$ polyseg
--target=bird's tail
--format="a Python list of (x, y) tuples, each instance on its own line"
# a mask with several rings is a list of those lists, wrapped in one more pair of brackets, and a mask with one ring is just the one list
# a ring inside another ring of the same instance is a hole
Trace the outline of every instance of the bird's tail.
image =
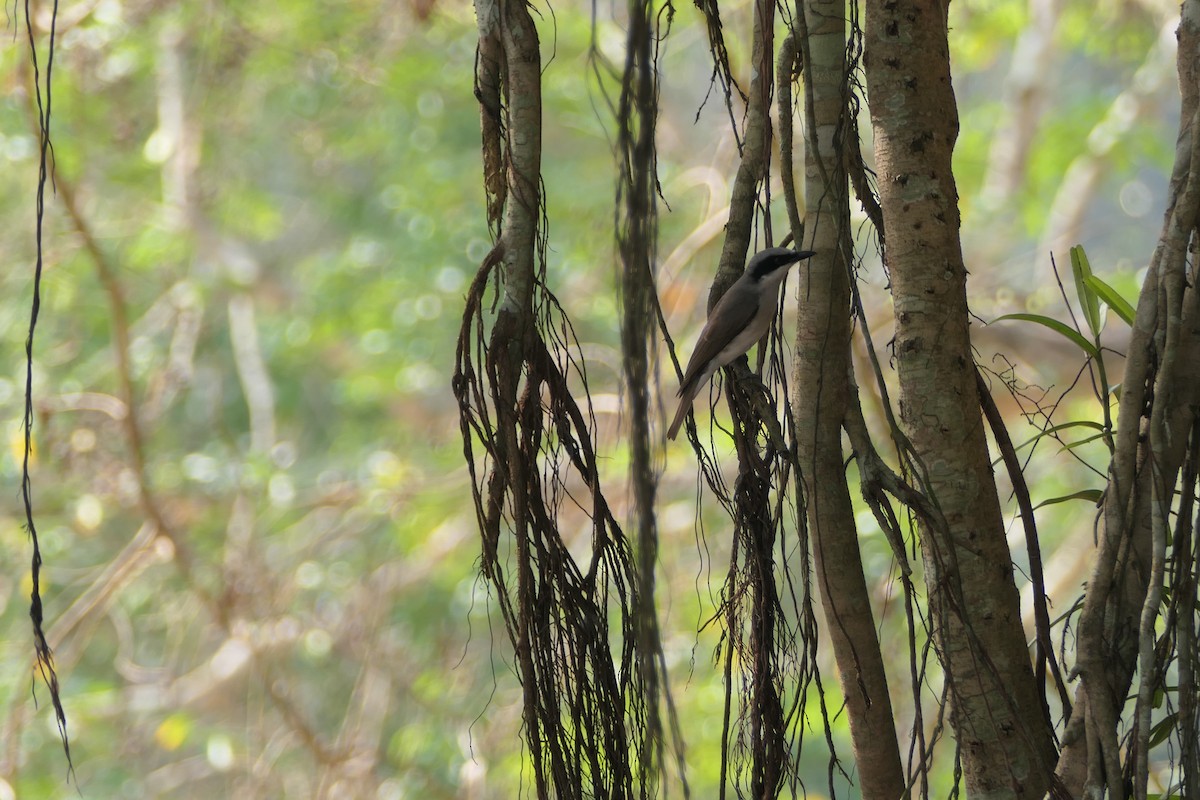
[(679, 430), (692, 406), (699, 387), (699, 382), (693, 382), (690, 386), (680, 392), (680, 397), (676, 412), (667, 432), (667, 437), (670, 441), (675, 439)]

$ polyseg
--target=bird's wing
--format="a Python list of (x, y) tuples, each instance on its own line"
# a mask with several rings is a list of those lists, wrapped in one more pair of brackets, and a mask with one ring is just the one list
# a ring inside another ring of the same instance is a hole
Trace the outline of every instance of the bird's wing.
[(753, 290), (747, 290), (742, 284), (735, 284), (723, 295), (709, 316), (709, 324), (703, 329), (681, 380), (678, 394), (682, 396), (692, 383), (702, 375), (707, 364), (716, 356), (747, 326), (758, 311), (757, 298)]

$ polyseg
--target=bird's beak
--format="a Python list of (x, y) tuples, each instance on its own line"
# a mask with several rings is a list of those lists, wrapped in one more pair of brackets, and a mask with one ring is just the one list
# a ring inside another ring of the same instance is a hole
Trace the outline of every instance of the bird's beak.
[(816, 254), (816, 251), (799, 250), (801, 251), (795, 251), (795, 260), (798, 261), (806, 259), (811, 257)]

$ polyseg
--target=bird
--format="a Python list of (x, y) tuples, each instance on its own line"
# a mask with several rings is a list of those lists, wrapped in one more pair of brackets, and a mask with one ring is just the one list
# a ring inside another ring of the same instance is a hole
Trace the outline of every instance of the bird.
[(742, 355), (767, 332), (776, 311), (781, 284), (791, 265), (815, 255), (815, 251), (797, 250), (774, 246), (757, 253), (749, 260), (743, 273), (729, 288), (714, 307), (700, 335), (680, 383), (678, 407), (667, 433), (669, 439), (674, 440), (696, 396), (718, 370)]

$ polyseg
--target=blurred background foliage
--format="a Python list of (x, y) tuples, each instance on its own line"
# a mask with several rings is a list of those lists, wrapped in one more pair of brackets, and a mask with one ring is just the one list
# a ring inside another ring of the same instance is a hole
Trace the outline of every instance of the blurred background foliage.
[[(459, 0), (240, 3), (74, 0), (60, 4), (52, 118), (57, 187), (48, 212), (44, 307), (35, 350), (35, 510), (47, 563), (43, 593), (62, 680), (79, 789), (85, 797), (509, 798), (532, 786), (519, 741), (519, 690), (476, 568), (478, 547), (449, 379), (463, 294), (490, 242), (483, 209), (477, 108), (472, 92), (475, 28), (472, 6)], [(1157, 232), (1177, 121), (1171, 4), (1157, 0), (956, 0), (949, 12), (962, 124), (957, 160), (974, 309), (985, 320), (1013, 310), (1065, 314), (1049, 263), (1083, 241), (1095, 272), (1131, 298)], [(543, 45), (550, 284), (574, 322), (586, 356), (612, 502), (623, 500), (613, 235), (614, 171), (604, 61), (623, 63), (620, 7), (538, 4)], [(7, 344), (0, 403), (11, 452), (0, 463), (8, 497), (0, 509), (0, 665), (0, 797), (74, 797), (42, 687), (31, 688), (28, 545), (18, 499), (23, 351), (31, 292), (36, 144), (23, 20), (9, 15), (10, 36), (0, 50), (0, 245), (8, 267), (0, 277), (0, 329)], [(686, 353), (700, 324), (737, 154), (722, 101), (710, 94), (711, 63), (697, 11), (681, 3), (662, 49), (662, 69), (660, 278), (667, 319)], [(674, 446), (663, 458), (660, 612), (696, 797), (714, 795), (723, 695), (712, 616), (729, 549), (720, 510), (697, 502), (694, 458)], [(1037, 326), (1006, 323), (980, 331), (980, 362), (1056, 396), (1074, 381), (1082, 357)], [(1040, 510), (1054, 616), (1070, 608), (1086, 573), (1093, 508), (1073, 501)], [(1067, 452), (1043, 443), (1028, 467), (1036, 502), (1101, 484), (1075, 456), (1105, 467), (1099, 443)], [(861, 532), (887, 652), (906, 652), (891, 553), (866, 512)], [(871, 241), (862, 241), (862, 281), (879, 342), (888, 340), (886, 283)], [(722, 6), (735, 73), (746, 84), (747, 4)], [(822, 796), (829, 766), (815, 721), (802, 767), (811, 796)], [(1059, 407), (1055, 422), (1099, 415), (1083, 393)], [(999, 156), (1016, 126), (1029, 148), (1015, 163)], [(51, 6), (35, 2), (32, 16), (44, 44)], [(146, 468), (138, 471), (129, 415), (140, 425)], [(1035, 432), (1007, 402), (1016, 442)], [(844, 717), (832, 726), (843, 759), (848, 751)], [(839, 707), (831, 665), (825, 668), (831, 710)], [(911, 703), (897, 702), (898, 726), (911, 725)]]

